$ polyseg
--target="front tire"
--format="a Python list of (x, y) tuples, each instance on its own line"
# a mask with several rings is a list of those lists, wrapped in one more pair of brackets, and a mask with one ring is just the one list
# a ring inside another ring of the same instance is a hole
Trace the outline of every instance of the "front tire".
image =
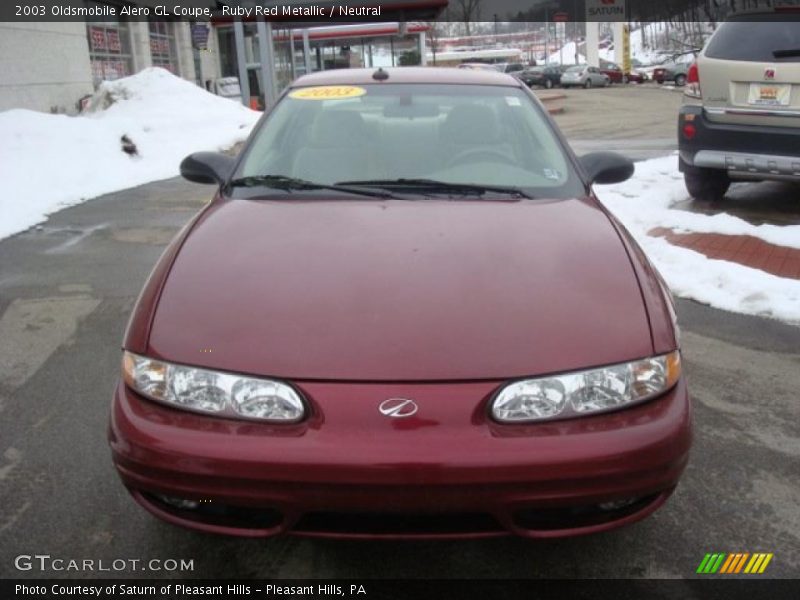
[(683, 162), (682, 167), (686, 188), (692, 198), (696, 200), (703, 201), (715, 202), (723, 200), (732, 183), (727, 173), (721, 170), (694, 167)]
[(675, 77), (675, 84), (677, 87), (681, 87), (685, 86), (687, 79), (685, 75), (681, 74), (680, 74)]
[(588, 78), (584, 84), (584, 88), (586, 89), (590, 89), (592, 86), (592, 80)]

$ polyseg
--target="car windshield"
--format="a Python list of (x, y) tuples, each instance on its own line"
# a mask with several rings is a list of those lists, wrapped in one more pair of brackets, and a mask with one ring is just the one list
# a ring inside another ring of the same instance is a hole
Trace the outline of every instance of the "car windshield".
[(585, 67), (579, 66), (575, 66), (568, 68), (566, 72), (569, 73), (582, 73), (585, 69)]
[[(541, 108), (521, 88), (489, 85), (383, 84), (356, 86), (333, 86), (297, 88), (285, 95), (254, 135), (232, 179), (268, 183), (290, 179), (303, 181), (305, 190), (311, 189), (310, 183), (333, 185), (389, 186), (394, 182), (419, 187), (426, 183), (457, 184), (443, 189), (452, 196), (475, 191), (462, 186), (475, 186), (522, 190), (527, 197), (556, 199), (580, 196), (584, 188), (566, 152)], [(253, 197), (258, 186), (248, 185), (232, 190), (233, 197)]]

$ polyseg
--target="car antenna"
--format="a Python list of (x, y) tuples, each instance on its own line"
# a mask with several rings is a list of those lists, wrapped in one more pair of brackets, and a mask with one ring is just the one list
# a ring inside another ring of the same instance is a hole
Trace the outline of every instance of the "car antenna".
[(381, 67), (380, 67), (373, 73), (372, 77), (377, 81), (384, 81), (389, 78), (389, 74)]

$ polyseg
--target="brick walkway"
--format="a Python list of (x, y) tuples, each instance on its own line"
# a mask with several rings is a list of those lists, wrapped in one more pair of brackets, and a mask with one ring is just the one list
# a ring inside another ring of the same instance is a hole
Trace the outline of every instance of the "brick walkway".
[(800, 250), (771, 244), (751, 236), (718, 234), (714, 233), (676, 233), (670, 229), (658, 227), (647, 233), (654, 237), (662, 237), (674, 245), (692, 250), (703, 254), (709, 258), (734, 262), (764, 271), (780, 277), (796, 279), (800, 279)]

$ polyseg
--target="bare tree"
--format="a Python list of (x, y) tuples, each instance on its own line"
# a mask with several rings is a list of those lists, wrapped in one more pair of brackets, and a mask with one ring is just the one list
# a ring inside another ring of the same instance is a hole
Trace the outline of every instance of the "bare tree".
[(481, 7), (483, 0), (455, 0), (454, 4), (456, 13), (461, 19), (465, 26), (467, 36), (471, 36), (471, 23), (480, 20)]

